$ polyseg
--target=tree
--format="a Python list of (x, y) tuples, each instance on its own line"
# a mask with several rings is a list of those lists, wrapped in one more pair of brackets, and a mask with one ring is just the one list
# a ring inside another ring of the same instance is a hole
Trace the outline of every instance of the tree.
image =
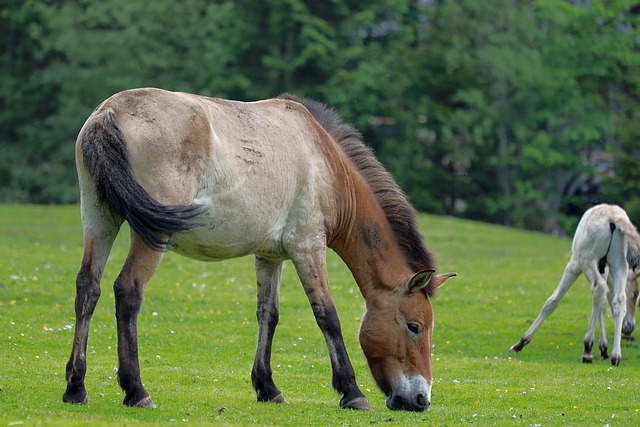
[(634, 224), (640, 224), (640, 162), (640, 129), (637, 125), (640, 121), (640, 54), (640, 48), (637, 42), (639, 36), (640, 2), (622, 2), (618, 14), (611, 14), (608, 18), (618, 34), (618, 45), (615, 51), (619, 53), (618, 61), (621, 71), (621, 77), (616, 84), (611, 87), (610, 91), (611, 103), (615, 117), (616, 140), (608, 147), (614, 161), (613, 173), (606, 175), (603, 192), (609, 200), (623, 206)]
[[(561, 213), (577, 188), (587, 186), (598, 177), (593, 156), (602, 150), (613, 134), (607, 87), (620, 76), (614, 49), (617, 35), (599, 20), (603, 12), (597, 3), (593, 8), (577, 7), (562, 2), (498, 0), (479, 2), (462, 0), (442, 2), (432, 9), (429, 51), (428, 76), (438, 76), (434, 86), (424, 85), (429, 95), (431, 128), (435, 134), (433, 145), (438, 146), (456, 178), (446, 189), (454, 188), (455, 199), (447, 201), (447, 209), (466, 217), (537, 229), (565, 229)], [(584, 207), (590, 200), (570, 200)]]
[(636, 201), (640, 213), (640, 189), (637, 184), (639, 74), (637, 0), (562, 1), (558, 0), (330, 0), (326, 3), (307, 0), (201, 0), (137, 2), (122, 0), (9, 0), (0, 5), (3, 54), (0, 60), (0, 200), (63, 203), (77, 201), (73, 149), (75, 136), (95, 105), (117, 91), (146, 85), (242, 100), (257, 100), (288, 92), (322, 100), (341, 114), (345, 121), (355, 124), (419, 210), (542, 230), (568, 232), (587, 206), (603, 199), (600, 187), (604, 182), (608, 201)]
[[(43, 41), (49, 34), (48, 22), (45, 15), (45, 1), (35, 0), (19, 1), (4, 1), (0, 6), (0, 44), (2, 51), (0, 58), (0, 132), (0, 200), (35, 201), (44, 201), (49, 178), (56, 165), (47, 161), (50, 155), (51, 145), (38, 146), (32, 138), (40, 132), (42, 125), (40, 120), (52, 112), (56, 107), (53, 87), (40, 79), (40, 73), (52, 57), (43, 46)], [(34, 172), (36, 165), (38, 170)]]

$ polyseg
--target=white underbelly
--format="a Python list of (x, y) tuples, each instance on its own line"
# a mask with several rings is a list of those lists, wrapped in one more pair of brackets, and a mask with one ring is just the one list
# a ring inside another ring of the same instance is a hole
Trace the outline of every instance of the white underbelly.
[(269, 255), (287, 258), (282, 244), (282, 231), (277, 228), (273, 228), (265, 226), (257, 227), (255, 223), (250, 226), (243, 221), (230, 219), (217, 224), (213, 223), (185, 232), (175, 234), (171, 237), (168, 249), (172, 251), (187, 257), (207, 261), (218, 261), (253, 254)]

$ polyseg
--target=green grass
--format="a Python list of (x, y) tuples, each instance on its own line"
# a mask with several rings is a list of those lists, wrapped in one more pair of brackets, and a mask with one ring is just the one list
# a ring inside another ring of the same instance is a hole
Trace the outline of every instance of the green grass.
[[(364, 303), (347, 269), (335, 254), (329, 253), (329, 275), (346, 342), (360, 384), (375, 412), (364, 413), (338, 409), (339, 396), (333, 391), (327, 351), (291, 263), (285, 266), (281, 297), (281, 321), (275, 337), (273, 360), (276, 381), (290, 404), (257, 404), (250, 380), (256, 338), (254, 273), (252, 257), (211, 264), (194, 261), (169, 253), (149, 285), (139, 320), (140, 356), (143, 382), (159, 408), (150, 411), (124, 407), (115, 374), (117, 363), (112, 284), (127, 253), (128, 233), (125, 228), (116, 242), (103, 281), (103, 292), (90, 328), (87, 382), (90, 404), (85, 406), (63, 404), (64, 370), (71, 349), (75, 279), (80, 260), (82, 240), (78, 207), (0, 206), (0, 425), (207, 425), (464, 425), (640, 425), (640, 342), (624, 342), (622, 366), (612, 369), (607, 361), (597, 360), (591, 365), (581, 364), (582, 339), (587, 326), (591, 300), (588, 284), (581, 277), (524, 351), (516, 355), (507, 352), (528, 326), (555, 287), (569, 256), (570, 240), (442, 217), (421, 216), (421, 224), (429, 247), (438, 255), (440, 271), (456, 271), (460, 275), (446, 283), (433, 302), (435, 317), (432, 406), (427, 413), (392, 412), (385, 408), (383, 396), (374, 384), (356, 338)], [(608, 318), (610, 340), (613, 326)]]

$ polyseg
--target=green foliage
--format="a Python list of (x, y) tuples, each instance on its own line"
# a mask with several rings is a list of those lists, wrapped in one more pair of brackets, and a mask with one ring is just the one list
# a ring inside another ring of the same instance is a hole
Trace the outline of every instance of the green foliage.
[[(640, 174), (638, 167), (640, 160), (640, 130), (638, 126), (640, 119), (640, 58), (636, 55), (630, 55), (620, 54), (620, 61), (624, 72), (626, 76), (624, 80), (611, 90), (611, 98), (616, 110), (616, 133), (618, 140), (608, 148), (615, 161), (612, 175), (606, 178), (604, 188), (604, 194), (612, 200), (619, 201), (625, 208), (634, 224), (640, 223)], [(636, 33), (629, 31), (623, 41), (629, 45), (634, 44), (630, 38)], [(632, 22), (637, 28), (638, 18), (637, 14)]]
[(43, 44), (50, 34), (47, 12), (44, 2), (36, 0), (12, 1), (0, 3), (0, 45), (4, 49), (0, 59), (0, 200), (11, 200), (40, 202), (77, 200), (77, 195), (68, 198), (69, 188), (75, 193), (73, 176), (66, 171), (64, 176), (72, 179), (54, 180), (60, 177), (59, 172), (72, 165), (73, 161), (56, 140), (41, 139), (47, 132), (42, 120), (54, 112), (57, 105), (53, 87), (41, 79), (40, 70), (48, 65), (51, 55)]
[[(582, 185), (596, 180), (596, 157), (616, 135), (610, 124), (614, 115), (609, 106), (608, 88), (622, 78), (620, 57), (612, 48), (629, 35), (617, 31), (603, 15), (602, 7), (585, 8), (570, 6), (566, 3), (553, 1), (526, 2), (528, 7), (516, 7), (513, 2), (497, 0), (484, 2), (465, 1), (445, 2), (434, 10), (435, 34), (442, 34), (433, 44), (444, 44), (436, 50), (441, 57), (429, 75), (445, 75), (454, 80), (449, 84), (439, 83), (432, 87), (437, 115), (433, 130), (441, 137), (435, 141), (447, 146), (460, 176), (459, 190), (470, 204), (461, 212), (464, 216), (543, 230), (558, 221), (558, 213)], [(590, 201), (573, 200), (580, 212)], [(610, 5), (606, 9), (609, 16), (615, 16)], [(624, 12), (628, 5), (615, 5)]]
[[(433, 301), (435, 324), (433, 355), (433, 405), (427, 413), (392, 412), (385, 408), (383, 394), (377, 389), (359, 347), (357, 333), (364, 306), (351, 274), (333, 252), (328, 255), (329, 276), (347, 347), (360, 384), (375, 412), (365, 413), (339, 409), (339, 397), (333, 390), (326, 346), (292, 265), (285, 264), (281, 296), (281, 319), (273, 343), (274, 378), (290, 404), (257, 404), (249, 377), (256, 345), (255, 278), (251, 257), (207, 264), (168, 253), (148, 286), (139, 320), (141, 376), (158, 409), (144, 410), (124, 407), (115, 372), (117, 364), (115, 320), (112, 285), (128, 251), (128, 233), (125, 226), (115, 243), (102, 284), (102, 294), (91, 323), (87, 354), (89, 406), (63, 405), (64, 375), (73, 337), (75, 277), (82, 257), (82, 239), (78, 207), (0, 205), (0, 338), (0, 422), (4, 425), (191, 425), (280, 425), (284, 426), (369, 425), (637, 425), (640, 416), (638, 399), (640, 351), (639, 341), (623, 342), (623, 361), (619, 368), (611, 368), (609, 362), (595, 359), (592, 365), (581, 364), (582, 341), (592, 303), (588, 282), (579, 279), (521, 354), (508, 353), (508, 348), (522, 335), (558, 282), (569, 256), (570, 240), (438, 216), (419, 216), (420, 224), (429, 246), (438, 256), (440, 272), (456, 271), (459, 275), (440, 289)], [(611, 339), (612, 320), (606, 322)]]
[(565, 217), (579, 216), (591, 203), (606, 200), (621, 204), (640, 196), (633, 170), (637, 160), (640, 66), (637, 0), (575, 2), (555, 0), (358, 1), (256, 0), (225, 1), (191, 0), (171, 2), (11, 0), (0, 5), (0, 47), (0, 196), (0, 200), (66, 204), (78, 200), (72, 144), (84, 120), (96, 105), (115, 92), (132, 87), (149, 86), (243, 100), (267, 98), (286, 92), (318, 98), (337, 110), (349, 122), (354, 122), (419, 210), (548, 231), (567, 232)]

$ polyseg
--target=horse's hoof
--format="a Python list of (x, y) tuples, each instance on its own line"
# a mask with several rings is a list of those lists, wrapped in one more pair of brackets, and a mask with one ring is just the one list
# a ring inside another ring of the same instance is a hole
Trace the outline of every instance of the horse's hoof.
[(591, 364), (592, 362), (592, 355), (583, 355), (582, 358), (582, 362), (586, 364)]
[(135, 406), (137, 407), (144, 408), (156, 408), (156, 406), (150, 397), (151, 396), (147, 396), (147, 397), (138, 402)]
[(528, 339), (521, 338), (518, 342), (510, 347), (509, 351), (512, 352), (520, 352), (530, 341), (530, 339), (526, 340)]
[(288, 403), (285, 399), (281, 393), (279, 394), (273, 398), (272, 398), (269, 400), (270, 402), (287, 404)]
[(88, 398), (86, 390), (81, 390), (81, 391), (74, 393), (67, 391), (63, 394), (62, 400), (64, 403), (79, 404), (88, 404)]
[(610, 360), (611, 362), (611, 366), (619, 366), (621, 362), (621, 356), (613, 355), (612, 355)]
[(156, 408), (156, 406), (153, 402), (149, 395), (145, 397), (139, 401), (134, 403), (130, 402), (124, 404), (132, 407), (145, 408)]
[(341, 407), (344, 409), (351, 409), (367, 411), (374, 411), (369, 405), (366, 397), (359, 397), (347, 402), (341, 402)]

